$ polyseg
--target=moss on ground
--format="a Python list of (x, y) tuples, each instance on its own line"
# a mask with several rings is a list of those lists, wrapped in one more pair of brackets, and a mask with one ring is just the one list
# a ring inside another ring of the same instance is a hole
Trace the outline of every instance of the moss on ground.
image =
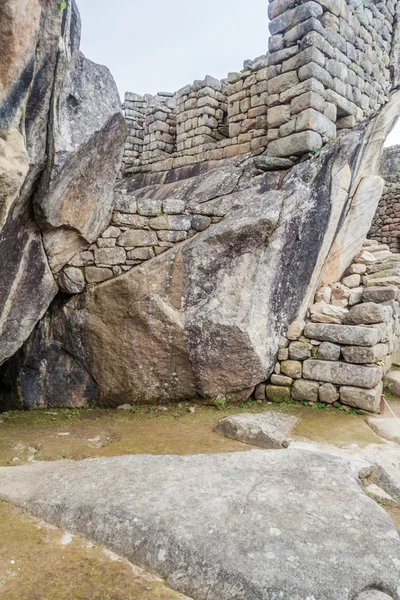
[(188, 412), (188, 407), (173, 406), (160, 411), (160, 407), (142, 407), (129, 411), (117, 411), (96, 409), (88, 410), (46, 410), (27, 412), (13, 412), (2, 416), (3, 421), (0, 425), (0, 465), (20, 465), (33, 460), (51, 460), (68, 459), (77, 460), (94, 457), (115, 456), (126, 454), (191, 454), (247, 451), (252, 447), (221, 436), (214, 431), (219, 419), (227, 415), (242, 412), (261, 412), (267, 410), (275, 410), (297, 415), (301, 420), (294, 433), (295, 439), (307, 439), (344, 446), (356, 443), (361, 447), (371, 443), (380, 443), (381, 439), (365, 424), (365, 416), (343, 412), (330, 408), (324, 409), (286, 404), (258, 406), (250, 403), (239, 407), (230, 407), (219, 410), (213, 407), (198, 407), (193, 414)]
[[(0, 415), (0, 466), (19, 465), (36, 460), (79, 459), (130, 454), (190, 454), (247, 451), (254, 447), (218, 435), (215, 431), (219, 419), (230, 414), (276, 410), (297, 416), (301, 420), (294, 432), (295, 439), (329, 443), (344, 447), (354, 443), (361, 447), (382, 441), (366, 424), (364, 415), (342, 412), (333, 408), (310, 407), (297, 404), (261, 405), (250, 402), (238, 407), (197, 407), (194, 413), (189, 412), (189, 405), (178, 405), (167, 407), (134, 407), (131, 411), (93, 410), (44, 410), (28, 412), (14, 412)], [(181, 597), (162, 583), (140, 574), (127, 561), (113, 559), (99, 547), (77, 537), (63, 546), (63, 532), (31, 517), (20, 510), (0, 502), (0, 598), (12, 600), (172, 600)], [(400, 509), (389, 509), (388, 509), (400, 532)]]
[(164, 583), (104, 550), (101, 546), (95, 545), (81, 538), (67, 535), (60, 530), (25, 514), (19, 509), (2, 502), (0, 506), (0, 597), (9, 600), (176, 600), (182, 597), (166, 587)]

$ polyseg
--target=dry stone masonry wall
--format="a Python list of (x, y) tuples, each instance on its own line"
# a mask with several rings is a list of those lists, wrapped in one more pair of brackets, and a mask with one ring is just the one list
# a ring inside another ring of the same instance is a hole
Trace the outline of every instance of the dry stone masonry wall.
[(382, 197), (369, 234), (370, 238), (376, 240), (389, 246), (391, 251), (395, 253), (400, 253), (400, 146), (394, 146), (385, 150), (382, 163), (381, 174), (385, 181), (385, 185)]
[(379, 412), (384, 376), (392, 365), (393, 356), (399, 347), (400, 325), (399, 295), (400, 281), (400, 260), (387, 246), (368, 240), (341, 282), (321, 286), (310, 309), (307, 321), (294, 321), (282, 338), (275, 370), (267, 384), (261, 384), (256, 391), (256, 397), (274, 402), (295, 401), (349, 406), (371, 412)]
[(268, 54), (253, 61), (245, 61), (243, 70), (239, 73), (231, 73), (222, 82), (210, 77), (186, 87), (176, 93), (142, 97), (127, 92), (125, 100), (125, 113), (129, 129), (122, 171), (123, 175), (154, 171), (164, 171), (199, 162), (224, 159), (244, 153), (265, 150), (272, 156), (297, 158), (309, 152), (317, 152), (324, 144), (336, 139), (338, 130), (351, 129), (360, 121), (371, 115), (387, 102), (392, 83), (392, 74), (389, 67), (393, 44), (393, 27), (398, 9), (394, 0), (377, 2), (370, 0), (269, 0), (270, 36)]
[[(172, 94), (160, 93), (155, 96), (127, 93), (124, 107), (128, 130), (122, 169), (124, 180), (162, 175), (203, 162), (210, 170), (221, 161), (244, 155), (264, 153), (265, 169), (273, 170), (289, 168), (298, 161), (318, 153), (324, 145), (335, 140), (339, 131), (347, 131), (375, 112), (388, 101), (388, 95), (393, 85), (393, 75), (389, 67), (395, 47), (393, 29), (399, 8), (394, 0), (380, 2), (353, 0), (269, 0), (270, 32), (269, 53), (252, 61), (245, 61), (243, 70), (220, 81), (209, 76)], [(146, 192), (139, 195), (120, 187), (117, 191), (111, 222), (99, 239), (71, 259), (57, 279), (61, 289), (68, 293), (80, 293), (90, 284), (99, 283), (122, 273), (202, 231), (222, 218), (227, 213), (207, 214), (188, 206), (190, 199), (186, 197), (161, 199), (152, 197), (152, 186), (143, 184)], [(387, 222), (382, 223), (382, 231), (393, 231), (397, 225), (391, 207)], [(385, 236), (382, 240), (394, 250), (394, 243)]]

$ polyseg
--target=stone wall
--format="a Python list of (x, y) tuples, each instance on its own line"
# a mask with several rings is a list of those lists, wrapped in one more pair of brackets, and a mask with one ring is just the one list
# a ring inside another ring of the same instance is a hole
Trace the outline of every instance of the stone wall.
[[(243, 70), (220, 81), (209, 76), (172, 94), (163, 92), (155, 96), (127, 93), (124, 107), (128, 130), (122, 169), (123, 178), (117, 187), (111, 220), (100, 238), (71, 259), (58, 278), (60, 289), (67, 293), (80, 293), (90, 284), (100, 283), (119, 275), (202, 231), (225, 216), (226, 212), (207, 213), (198, 205), (192, 207), (185, 191), (179, 198), (156, 198), (154, 185), (165, 181), (161, 178), (171, 173), (171, 180), (191, 177), (190, 169), (202, 164), (208, 171), (222, 161), (263, 153), (271, 171), (289, 168), (301, 160), (318, 155), (323, 146), (335, 140), (339, 131), (343, 134), (374, 113), (387, 102), (389, 92), (394, 84), (390, 64), (397, 50), (393, 28), (399, 3), (390, 0), (379, 2), (351, 0), (284, 1), (269, 0), (270, 30), (269, 53), (252, 61), (245, 61)], [(395, 218), (390, 208), (389, 223), (383, 225), (384, 231), (396, 228)], [(382, 241), (395, 248), (386, 235)]]
[[(125, 113), (131, 133), (127, 141), (122, 174), (127, 175), (143, 172), (168, 170), (202, 161), (217, 160), (266, 149), (269, 155), (283, 157), (300, 157), (309, 152), (314, 153), (336, 138), (338, 130), (351, 129), (360, 121), (371, 115), (387, 102), (394, 79), (389, 67), (393, 48), (393, 29), (398, 9), (396, 1), (322, 0), (309, 1), (283, 0), (269, 0), (269, 54), (252, 61), (245, 61), (243, 70), (239, 73), (231, 73), (221, 82), (209, 76), (173, 94), (141, 97), (127, 92), (125, 100)], [(159, 103), (167, 103), (170, 112), (168, 128), (162, 118), (152, 119), (154, 108)], [(150, 149), (146, 146), (149, 117), (151, 122), (153, 138)]]
[(274, 372), (267, 384), (261, 384), (256, 391), (257, 399), (266, 398), (272, 402), (296, 401), (350, 406), (372, 412), (379, 412), (383, 386), (382, 379), (391, 366), (394, 354), (399, 347), (400, 325), (400, 306), (398, 301), (400, 282), (400, 261), (386, 246), (370, 240), (365, 242), (362, 250), (341, 282), (321, 286), (315, 295), (315, 302), (309, 310), (307, 321), (294, 321), (281, 339), (278, 357)]
[(394, 146), (386, 149), (382, 161), (381, 174), (385, 181), (385, 185), (382, 197), (369, 234), (370, 238), (376, 240), (389, 246), (392, 252), (400, 253), (400, 146)]

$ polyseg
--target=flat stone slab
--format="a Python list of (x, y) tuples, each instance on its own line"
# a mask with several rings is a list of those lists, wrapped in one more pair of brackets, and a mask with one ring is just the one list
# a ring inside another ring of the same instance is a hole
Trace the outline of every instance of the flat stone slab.
[(377, 418), (368, 418), (367, 421), (368, 424), (373, 430), (376, 433), (380, 436), (388, 440), (393, 441), (400, 444), (400, 426), (398, 422), (392, 417), (387, 417), (381, 418), (375, 417)]
[(171, 587), (197, 600), (355, 600), (366, 590), (384, 590), (392, 600), (400, 599), (400, 539), (391, 520), (384, 510), (363, 492), (349, 462), (327, 453), (290, 450), (255, 450), (244, 453), (192, 456), (128, 456), (72, 462), (66, 461), (0, 468), (0, 496), (73, 533), (80, 533), (164, 577)]
[(293, 416), (275, 412), (270, 412), (259, 414), (241, 414), (228, 416), (219, 421), (217, 428), (218, 433), (235, 440), (269, 449), (278, 449), (282, 447), (288, 447), (290, 441), (288, 437), (299, 419)]

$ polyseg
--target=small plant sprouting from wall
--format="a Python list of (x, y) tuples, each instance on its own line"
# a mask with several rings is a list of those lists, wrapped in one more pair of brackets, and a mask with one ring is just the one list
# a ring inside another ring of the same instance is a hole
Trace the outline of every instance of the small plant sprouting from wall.
[(61, 15), (66, 8), (67, 7), (66, 0), (60, 0), (59, 4), (58, 4), (60, 13)]

